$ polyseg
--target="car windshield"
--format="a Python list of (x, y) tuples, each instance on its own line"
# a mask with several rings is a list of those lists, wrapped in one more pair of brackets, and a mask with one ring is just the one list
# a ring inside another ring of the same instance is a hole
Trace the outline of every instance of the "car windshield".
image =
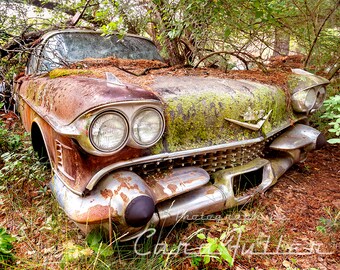
[(38, 72), (46, 72), (58, 67), (64, 66), (87, 58), (102, 58), (111, 57), (129, 59), (135, 59), (158, 60), (163, 61), (154, 44), (150, 40), (132, 36), (126, 36), (122, 39), (120, 39), (115, 35), (113, 35), (106, 37), (96, 33), (78, 33), (73, 32), (69, 33), (59, 33), (48, 39), (41, 54), (42, 60), (39, 65)]

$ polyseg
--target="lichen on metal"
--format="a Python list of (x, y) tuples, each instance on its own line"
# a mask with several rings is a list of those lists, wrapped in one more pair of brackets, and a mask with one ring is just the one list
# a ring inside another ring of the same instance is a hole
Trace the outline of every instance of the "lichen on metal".
[(163, 98), (165, 105), (165, 113), (167, 121), (167, 125), (163, 143), (164, 150), (159, 142), (153, 149), (153, 153), (158, 153), (166, 150), (171, 152), (196, 148), (225, 143), (233, 141), (255, 138), (259, 136), (258, 132), (252, 131), (226, 121), (225, 118), (231, 118), (236, 120), (243, 121), (242, 115), (245, 114), (249, 106), (253, 111), (263, 110), (267, 113), (271, 110), (273, 110), (268, 120), (263, 126), (261, 131), (265, 134), (284, 123), (289, 122), (289, 108), (286, 107), (286, 97), (284, 91), (280, 88), (247, 81), (240, 82), (232, 80), (213, 78), (187, 77), (175, 78), (163, 77), (155, 82), (153, 89)]
[(58, 68), (49, 72), (49, 78), (53, 79), (65, 76), (78, 75), (91, 75), (93, 72), (89, 70), (83, 69), (70, 69), (62, 68)]
[(326, 85), (330, 82), (328, 80), (319, 76), (314, 75), (310, 73), (304, 72), (299, 71), (301, 70), (297, 70), (289, 76), (287, 84), (288, 84), (288, 88), (291, 93), (292, 94), (297, 92), (298, 91), (304, 90), (310, 88), (314, 86), (322, 85)]

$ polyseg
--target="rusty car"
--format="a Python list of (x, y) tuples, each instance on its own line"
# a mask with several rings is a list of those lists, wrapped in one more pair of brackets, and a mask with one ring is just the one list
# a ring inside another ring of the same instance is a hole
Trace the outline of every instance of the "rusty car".
[(70, 29), (54, 31), (44, 34), (37, 43), (30, 57), (24, 75), (16, 80), (14, 94), (18, 110), (25, 128), (31, 135), (33, 148), (42, 160), (50, 162), (53, 173), (50, 185), (52, 191), (63, 210), (85, 233), (99, 227), (109, 231), (115, 230), (124, 239), (131, 239), (139, 235), (148, 227), (169, 226), (198, 215), (207, 215), (244, 204), (269, 188), (295, 163), (305, 160), (307, 153), (324, 145), (325, 137), (317, 130), (308, 125), (308, 117), (319, 108), (325, 100), (327, 80), (300, 69), (285, 71), (282, 83), (263, 82), (244, 78), (230, 78), (226, 72), (207, 68), (180, 68), (168, 66), (151, 40), (139, 36), (127, 34), (122, 38), (114, 34), (107, 36), (95, 31)]

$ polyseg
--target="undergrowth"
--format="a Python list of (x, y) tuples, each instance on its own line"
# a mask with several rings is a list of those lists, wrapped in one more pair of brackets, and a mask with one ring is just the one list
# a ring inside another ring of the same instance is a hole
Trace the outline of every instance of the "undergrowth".
[(326, 135), (329, 143), (340, 143), (340, 86), (337, 80), (331, 83), (327, 87), (327, 97), (323, 105), (316, 113), (312, 115), (310, 119), (311, 125), (315, 127)]

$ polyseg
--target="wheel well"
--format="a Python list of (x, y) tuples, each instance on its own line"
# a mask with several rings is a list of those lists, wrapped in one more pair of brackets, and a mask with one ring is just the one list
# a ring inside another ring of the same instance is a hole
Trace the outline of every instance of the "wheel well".
[(42, 133), (37, 123), (34, 122), (32, 125), (31, 132), (31, 136), (32, 144), (34, 151), (38, 153), (39, 160), (44, 163), (49, 161), (49, 159), (45, 143), (43, 137)]

